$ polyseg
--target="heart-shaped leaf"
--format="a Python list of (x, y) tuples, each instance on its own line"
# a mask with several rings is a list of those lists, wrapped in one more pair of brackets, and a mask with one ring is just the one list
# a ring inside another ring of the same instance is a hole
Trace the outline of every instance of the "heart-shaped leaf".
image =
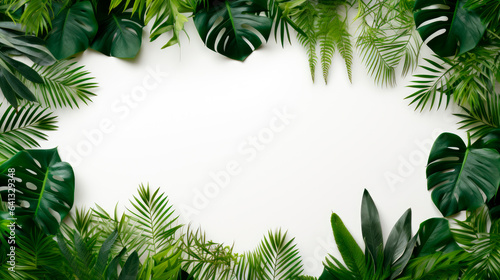
[(139, 17), (137, 13), (133, 14), (128, 12), (112, 12), (108, 17), (99, 22), (99, 30), (91, 47), (96, 50), (106, 55), (121, 58), (134, 58), (140, 50), (142, 42), (142, 29), (144, 25), (143, 21)]
[(93, 7), (90, 1), (81, 1), (63, 10), (56, 16), (52, 22), (52, 29), (49, 33), (46, 42), (48, 48), (57, 59), (63, 59), (87, 49), (97, 32), (98, 26)]
[[(45, 233), (55, 235), (59, 228), (60, 223), (68, 213), (73, 205), (75, 181), (72, 167), (67, 162), (61, 162), (59, 155), (56, 149), (49, 150), (29, 150), (21, 151), (0, 166), (0, 194), (3, 199), (7, 200), (7, 194), (13, 192), (8, 189), (15, 188), (15, 215), (23, 216), (28, 215), (32, 217), (34, 221)], [(11, 180), (13, 176), (16, 180)]]
[(207, 5), (203, 0), (197, 8), (197, 12), (195, 13), (194, 22), (201, 38), (205, 43), (208, 48), (232, 59), (243, 61), (256, 49), (263, 43), (257, 32), (261, 34), (266, 41), (269, 37), (272, 25), (272, 19), (259, 14), (267, 10), (266, 1), (260, 0), (226, 0), (224, 1), (211, 1)]
[(472, 210), (477, 208), (493, 197), (496, 193), (500, 184), (500, 155), (498, 151), (490, 148), (484, 148), (472, 146), (467, 147), (459, 136), (449, 133), (443, 133), (436, 140), (431, 150), (427, 168), (427, 177), (428, 189), (432, 190), (432, 200), (444, 216), (449, 216), (463, 210)]
[[(468, 0), (416, 0), (414, 8), (414, 18), (417, 29), (424, 41), (433, 35), (436, 36), (426, 43), (436, 54), (445, 57), (464, 53), (472, 49), (478, 44), (486, 29), (479, 16), (476, 12), (468, 10), (464, 6)], [(444, 33), (437, 35), (443, 29)], [(445, 21), (442, 17), (446, 17)]]

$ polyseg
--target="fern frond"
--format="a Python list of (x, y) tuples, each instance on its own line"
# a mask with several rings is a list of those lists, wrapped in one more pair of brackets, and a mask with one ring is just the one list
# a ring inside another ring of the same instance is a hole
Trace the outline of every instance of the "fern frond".
[(159, 193), (160, 189), (159, 188), (152, 192), (148, 186), (140, 185), (138, 189), (138, 197), (134, 196), (131, 203), (134, 209), (130, 211), (134, 220), (142, 230), (142, 236), (146, 241), (145, 250), (149, 252), (152, 255), (156, 255), (171, 244), (180, 225), (175, 226), (174, 224), (178, 217), (179, 216), (174, 216), (174, 211), (171, 205), (169, 205), (168, 197), (163, 193)]
[(462, 107), (466, 114), (454, 114), (462, 119), (458, 124), (460, 124), (460, 129), (466, 129), (470, 133), (472, 138), (478, 138), (486, 134), (493, 129), (500, 127), (500, 96), (496, 94), (491, 94), (487, 96), (487, 100), (479, 99), (477, 103), (470, 108)]
[(306, 50), (308, 57), (310, 71), (313, 83), (315, 79), (315, 71), (318, 57), (316, 52), (317, 42), (317, 35), (318, 13), (316, 9), (316, 5), (309, 0), (302, 1), (292, 0), (285, 5), (296, 7), (296, 10), (291, 14), (294, 18), (298, 27), (304, 32), (304, 34), (298, 33), (297, 38), (301, 45), (303, 45)]
[(275, 232), (269, 232), (267, 236), (263, 240), (259, 248), (259, 253), (262, 259), (262, 272), (261, 279), (272, 280), (280, 280), (293, 279), (301, 274), (303, 270), (301, 260), (298, 249), (294, 243), (294, 238), (290, 239), (287, 238), (287, 232), (283, 233), (279, 230)]
[(43, 66), (37, 65), (33, 66), (34, 70), (42, 77), (44, 83), (36, 84), (22, 77), (18, 78), (32, 91), (41, 105), (45, 107), (55, 108), (62, 107), (79, 107), (79, 103), (82, 102), (87, 105), (91, 101), (91, 97), (96, 95), (91, 91), (97, 87), (97, 83), (93, 82), (93, 78), (88, 71), (83, 70), (83, 66), (75, 66), (76, 62), (60, 61), (50, 66)]
[(5, 109), (0, 119), (0, 158), (9, 158), (21, 150), (28, 148), (39, 147), (37, 140), (47, 140), (47, 136), (43, 131), (52, 131), (56, 129), (56, 117), (46, 109), (42, 109), (40, 106), (29, 104), (20, 107), (17, 113), (13, 107), (0, 104), (0, 109)]

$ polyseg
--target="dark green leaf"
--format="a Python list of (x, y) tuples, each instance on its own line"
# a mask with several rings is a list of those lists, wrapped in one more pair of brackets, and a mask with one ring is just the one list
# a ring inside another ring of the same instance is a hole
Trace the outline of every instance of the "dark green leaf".
[[(67, 163), (61, 161), (56, 149), (49, 150), (29, 150), (21, 151), (0, 166), (0, 185), (4, 186), (8, 186), (9, 178), (9, 169), (15, 168), (14, 177), (18, 178), (14, 184), (17, 191), (16, 200), (16, 214), (21, 216), (26, 215), (32, 216), (37, 225), (43, 229), (45, 233), (53, 235), (57, 233), (60, 223), (70, 210), (73, 204), (75, 181), (72, 167)], [(8, 191), (7, 189), (1, 189), (0, 195), (5, 196)]]
[(227, 0), (222, 2), (212, 1), (208, 4), (201, 4), (197, 9), (194, 19), (195, 24), (199, 34), (208, 48), (232, 59), (243, 61), (256, 49), (263, 43), (258, 34), (254, 32), (254, 29), (263, 36), (266, 41), (269, 37), (272, 25), (272, 19), (259, 14), (267, 10), (265, 1), (261, 0), (239, 0), (229, 1)]
[(109, 16), (102, 21), (99, 22), (99, 30), (91, 47), (96, 50), (106, 55), (121, 58), (134, 58), (139, 51), (142, 43), (142, 28), (144, 25), (138, 14), (134, 14), (127, 12), (113, 12)]
[(459, 136), (449, 133), (443, 133), (436, 140), (432, 148), (428, 162), (427, 173), (428, 190), (433, 189), (432, 194), (432, 198), (435, 204), (444, 216), (448, 216), (456, 213), (462, 210), (472, 210), (480, 206), (495, 195), (500, 184), (500, 154), (495, 150), (487, 148), (466, 147), (462, 140)]
[(441, 218), (432, 218), (421, 223), (418, 233), (418, 243), (415, 249), (414, 254), (416, 257), (420, 257), (432, 254), (438, 251), (446, 253), (458, 250), (462, 250), (455, 241), (450, 230), (449, 223), (447, 219)]
[(393, 228), (387, 240), (384, 255), (384, 265), (386, 268), (391, 266), (402, 255), (406, 248), (411, 238), (412, 233), (411, 230), (411, 209), (408, 209), (400, 218), (396, 223)]
[(136, 251), (134, 251), (129, 257), (125, 263), (123, 267), (119, 277), (118, 280), (134, 280), (136, 279), (139, 267), (139, 259), (138, 255)]
[(97, 33), (98, 25), (94, 13), (93, 7), (90, 1), (81, 1), (61, 11), (54, 19), (52, 25), (53, 25), (52, 29), (49, 33), (46, 42), (48, 48), (57, 59), (63, 59), (87, 49), (91, 41)]
[(378, 211), (368, 191), (365, 189), (363, 196), (361, 210), (361, 214), (362, 232), (366, 247), (366, 254), (370, 253), (370, 254), (374, 260), (379, 260), (379, 255), (383, 249), (383, 236)]
[[(445, 57), (464, 53), (474, 48), (478, 43), (486, 30), (486, 26), (482, 23), (480, 18), (475, 12), (467, 10), (464, 6), (468, 0), (416, 0), (414, 10), (414, 16), (417, 29), (424, 41), (444, 28), (444, 33), (431, 39), (427, 44), (436, 54)], [(444, 16), (448, 19), (445, 21), (439, 18)], [(427, 23), (432, 20), (434, 22)]]

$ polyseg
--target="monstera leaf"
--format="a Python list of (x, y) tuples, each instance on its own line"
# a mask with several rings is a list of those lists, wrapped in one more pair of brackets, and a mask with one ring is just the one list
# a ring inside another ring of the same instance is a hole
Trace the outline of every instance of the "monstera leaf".
[(46, 42), (47, 46), (49, 49), (57, 59), (63, 59), (82, 51), (86, 50), (96, 34), (98, 29), (98, 25), (94, 13), (93, 7), (90, 1), (81, 1), (63, 10), (56, 16), (52, 22), (52, 29), (49, 33)]
[(194, 21), (199, 34), (208, 48), (232, 59), (243, 61), (256, 49), (263, 43), (259, 36), (255, 31), (259, 33), (267, 40), (270, 34), (272, 23), (272, 19), (259, 14), (266, 11), (266, 1), (260, 0), (226, 0), (224, 1), (212, 1), (208, 4), (202, 1), (195, 14)]
[[(431, 39), (427, 44), (436, 54), (445, 57), (464, 53), (474, 48), (478, 43), (486, 30), (486, 26), (482, 23), (478, 14), (465, 8), (466, 0), (416, 0), (414, 8), (414, 18), (417, 29), (424, 41), (441, 30), (445, 29), (445, 32)], [(446, 20), (440, 18), (444, 16)]]
[(69, 164), (61, 161), (56, 149), (49, 150), (29, 150), (21, 151), (0, 166), (0, 195), (4, 201), (8, 201), (8, 193), (12, 193), (7, 186), (11, 186), (16, 190), (15, 197), (15, 216), (28, 216), (32, 217), (34, 221), (45, 233), (53, 235), (57, 233), (60, 223), (70, 210), (73, 204), (75, 183), (73, 169)]
[(433, 189), (432, 194), (432, 200), (444, 216), (448, 216), (456, 213), (462, 210), (473, 210), (485, 203), (484, 193), (486, 201), (491, 199), (497, 192), (500, 182), (500, 156), (499, 152), (488, 147), (482, 147), (474, 145), (467, 147), (459, 136), (449, 133), (443, 133), (438, 137), (433, 146), (429, 158), (427, 170), (427, 174), (428, 190)]
[(107, 0), (100, 0), (95, 2), (96, 17), (98, 22), (99, 28), (98, 32), (91, 46), (94, 49), (108, 56), (123, 58), (134, 58), (139, 51), (142, 43), (142, 30), (144, 23), (140, 16), (139, 12), (132, 13), (127, 11), (127, 6), (123, 3), (110, 10), (111, 1)]
[(99, 31), (91, 47), (96, 50), (106, 55), (121, 58), (134, 58), (137, 54), (141, 47), (142, 41), (142, 29), (144, 25), (136, 12), (133, 16), (129, 11), (124, 13), (112, 13), (105, 19), (101, 22), (99, 22)]
[(414, 255), (417, 257), (421, 257), (429, 255), (434, 253), (438, 251), (445, 253), (447, 253), (458, 250), (461, 250), (461, 247), (457, 244), (452, 235), (449, 224), (448, 220), (441, 218), (431, 218), (421, 223), (418, 233), (417, 232), (418, 240), (417, 245), (414, 250)]

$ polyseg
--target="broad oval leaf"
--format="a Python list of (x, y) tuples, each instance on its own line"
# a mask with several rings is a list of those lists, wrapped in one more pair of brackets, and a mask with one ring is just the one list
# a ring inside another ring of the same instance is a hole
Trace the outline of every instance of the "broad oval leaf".
[(46, 42), (47, 47), (58, 60), (63, 59), (85, 50), (89, 47), (91, 41), (97, 33), (98, 27), (97, 21), (95, 17), (93, 7), (90, 1), (81, 1), (63, 10), (56, 16), (52, 22), (52, 29), (49, 33)]
[(459, 136), (449, 133), (443, 133), (436, 140), (431, 150), (427, 168), (427, 179), (428, 189), (432, 190), (432, 199), (434, 203), (444, 216), (449, 216), (463, 210), (472, 210), (482, 205), (493, 197), (496, 193), (500, 184), (500, 155), (495, 149), (485, 148), (467, 147)]
[(194, 22), (200, 36), (208, 48), (232, 59), (243, 61), (256, 49), (263, 43), (257, 32), (261, 34), (266, 41), (269, 37), (273, 21), (269, 18), (259, 14), (267, 10), (266, 2), (261, 0), (236, 0), (230, 1), (227, 0), (223, 1), (212, 1), (206, 5), (200, 4), (197, 8), (197, 12), (195, 13)]
[(100, 28), (91, 47), (96, 50), (106, 55), (121, 58), (134, 58), (140, 50), (142, 42), (142, 29), (144, 25), (143, 21), (139, 17), (137, 13), (133, 14), (128, 12), (123, 13), (120, 12), (116, 13), (112, 13), (105, 19), (99, 23)]
[[(424, 42), (430, 37), (434, 35), (427, 44), (436, 54), (445, 57), (464, 53), (474, 48), (478, 43), (486, 30), (486, 26), (482, 22), (478, 14), (465, 8), (466, 0), (416, 0), (414, 8), (414, 16), (416, 27)], [(436, 36), (435, 35), (442, 30), (445, 32)], [(446, 16), (446, 20), (441, 18)]]
[[(16, 179), (14, 184), (16, 192), (16, 202), (15, 214), (21, 216), (30, 215), (38, 226), (47, 234), (55, 235), (59, 228), (60, 223), (68, 213), (73, 205), (75, 181), (72, 167), (67, 162), (62, 162), (56, 149), (48, 150), (29, 150), (21, 151), (0, 166), (0, 194), (4, 200), (7, 199), (9, 180), (9, 174), (13, 174)], [(15, 172), (9, 172), (12, 168)]]
[(383, 250), (383, 237), (381, 225), (378, 211), (368, 191), (365, 188), (363, 195), (362, 201), (361, 212), (362, 234), (365, 242), (367, 254), (369, 252), (375, 262), (380, 259), (379, 256)]
[(417, 234), (418, 238), (417, 245), (414, 251), (414, 257), (421, 257), (429, 255), (439, 251), (444, 253), (448, 253), (453, 251), (462, 250), (456, 242), (453, 237), (450, 229), (448, 220), (441, 218), (431, 218), (421, 223), (419, 230)]

